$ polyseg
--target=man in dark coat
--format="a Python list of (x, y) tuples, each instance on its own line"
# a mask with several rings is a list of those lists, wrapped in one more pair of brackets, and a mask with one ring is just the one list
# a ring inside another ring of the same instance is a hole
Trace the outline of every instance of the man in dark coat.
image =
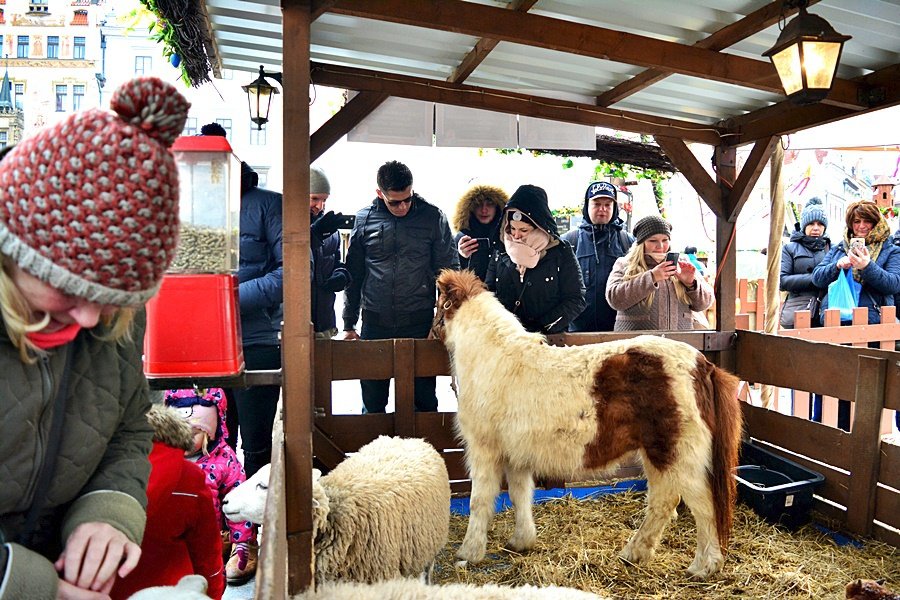
[(311, 300), (311, 315), (316, 339), (331, 339), (338, 334), (334, 306), (336, 293), (346, 289), (350, 282), (350, 274), (340, 260), (340, 234), (336, 231), (343, 215), (332, 211), (324, 212), (325, 203), (330, 195), (330, 183), (322, 169), (310, 167), (311, 276), (312, 283)]
[(586, 190), (582, 212), (583, 220), (579, 227), (566, 233), (563, 238), (574, 248), (586, 289), (585, 295), (586, 309), (572, 321), (568, 330), (576, 332), (590, 332), (613, 331), (617, 312), (610, 307), (606, 299), (606, 284), (616, 260), (627, 253), (634, 240), (625, 230), (625, 224), (619, 216), (616, 187), (607, 181), (597, 181), (591, 183)]
[[(436, 276), (443, 268), (459, 269), (458, 255), (445, 214), (412, 191), (413, 176), (408, 166), (396, 161), (389, 161), (378, 169), (376, 197), (370, 205), (357, 213), (347, 254), (347, 267), (353, 280), (346, 292), (343, 314), (345, 340), (373, 340), (397, 338), (426, 338), (433, 319), (436, 297)], [(390, 380), (362, 380), (363, 412), (370, 413), (386, 412)], [(437, 411), (434, 377), (415, 378), (415, 408), (420, 411)], [(355, 329), (362, 310), (362, 329), (358, 335)]]

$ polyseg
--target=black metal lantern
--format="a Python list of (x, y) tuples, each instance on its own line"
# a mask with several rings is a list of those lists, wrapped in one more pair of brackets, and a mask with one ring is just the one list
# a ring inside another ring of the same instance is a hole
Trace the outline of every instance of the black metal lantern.
[(247, 85), (241, 87), (248, 95), (248, 101), (251, 121), (256, 124), (261, 131), (263, 124), (268, 123), (268, 117), (271, 104), (272, 96), (279, 93), (278, 89), (272, 86), (267, 82), (266, 78), (272, 78), (280, 84), (282, 83), (282, 73), (266, 73), (263, 66), (260, 64), (259, 75), (254, 81)]
[[(762, 54), (771, 60), (777, 71), (786, 95), (795, 104), (803, 105), (819, 102), (827, 96), (831, 89), (844, 43), (852, 37), (837, 33), (825, 19), (806, 11), (806, 1), (800, 0), (799, 5), (799, 15), (786, 25), (779, 36), (775, 45)], [(786, 0), (786, 6), (792, 0)], [(795, 0), (793, 6), (798, 4)]]

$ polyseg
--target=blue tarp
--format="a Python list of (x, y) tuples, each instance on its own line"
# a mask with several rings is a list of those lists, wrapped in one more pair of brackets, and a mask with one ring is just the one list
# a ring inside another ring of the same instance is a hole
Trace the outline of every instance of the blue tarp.
[[(646, 480), (624, 480), (608, 486), (591, 487), (557, 488), (546, 490), (535, 490), (533, 502), (537, 504), (564, 497), (568, 495), (576, 499), (590, 499), (604, 495), (628, 491), (643, 492), (647, 490)], [(451, 498), (451, 514), (469, 515), (469, 497)], [(498, 513), (512, 507), (508, 492), (502, 492), (496, 500), (495, 509)]]

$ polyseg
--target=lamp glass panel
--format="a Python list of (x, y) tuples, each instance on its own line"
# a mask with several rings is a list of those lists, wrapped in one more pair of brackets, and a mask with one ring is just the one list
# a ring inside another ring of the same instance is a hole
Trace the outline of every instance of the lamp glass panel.
[(808, 87), (812, 89), (829, 89), (831, 86), (842, 44), (834, 42), (826, 42), (804, 41), (803, 46), (804, 65)]
[(790, 95), (801, 90), (803, 86), (801, 65), (799, 49), (799, 44), (792, 44), (770, 57), (777, 71), (786, 95)]

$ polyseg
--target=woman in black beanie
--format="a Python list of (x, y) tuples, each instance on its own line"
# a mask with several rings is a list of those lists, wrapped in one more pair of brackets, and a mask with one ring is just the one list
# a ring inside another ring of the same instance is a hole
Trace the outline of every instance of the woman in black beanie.
[(501, 241), (504, 251), (495, 252), (490, 261), (485, 279), (487, 286), (510, 312), (514, 313), (528, 331), (551, 334), (564, 332), (571, 321), (585, 309), (584, 288), (581, 272), (570, 245), (560, 239), (549, 207), (546, 192), (541, 188), (530, 184), (519, 187), (506, 204), (500, 224)]
[(627, 255), (617, 260), (607, 283), (606, 298), (611, 307), (617, 310), (614, 331), (661, 330), (689, 330), (693, 328), (693, 311), (703, 311), (710, 307), (714, 298), (713, 291), (689, 260), (665, 260), (670, 248), (671, 225), (659, 216), (649, 216), (637, 221), (633, 230), (635, 241)]

